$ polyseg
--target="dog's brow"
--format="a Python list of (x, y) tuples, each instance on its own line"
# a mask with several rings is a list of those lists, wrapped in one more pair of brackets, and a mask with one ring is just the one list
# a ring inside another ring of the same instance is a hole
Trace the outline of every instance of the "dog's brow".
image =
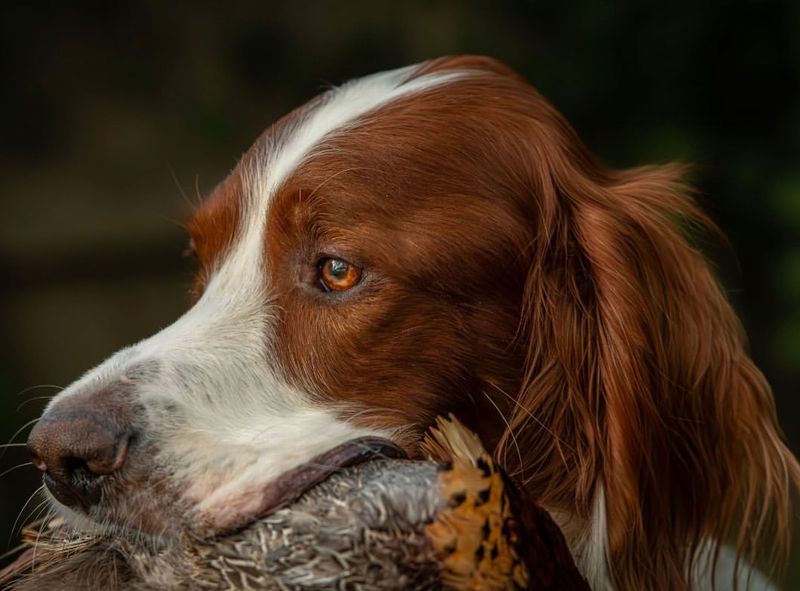
[(469, 70), (452, 70), (415, 76), (421, 66), (415, 65), (376, 74), (352, 81), (330, 91), (308, 110), (299, 114), (297, 121), (287, 126), (284, 132), (267, 142), (254, 158), (248, 169), (243, 172), (246, 190), (245, 214), (243, 218), (250, 225), (242, 232), (247, 236), (255, 225), (263, 226), (270, 201), (280, 187), (290, 176), (320, 145), (326, 137), (347, 128), (359, 119), (381, 107), (404, 97), (445, 84), (475, 73)]

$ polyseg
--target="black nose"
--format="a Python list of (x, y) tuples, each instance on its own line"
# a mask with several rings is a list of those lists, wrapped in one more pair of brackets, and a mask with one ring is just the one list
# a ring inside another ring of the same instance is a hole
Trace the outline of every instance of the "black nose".
[(86, 510), (100, 500), (102, 478), (121, 470), (127, 458), (132, 435), (126, 424), (119, 422), (119, 412), (107, 413), (102, 404), (89, 405), (83, 401), (74, 403), (68, 399), (63, 404), (47, 411), (33, 429), (28, 440), (28, 449), (34, 466), (43, 472), (45, 484), (54, 496), (65, 505)]

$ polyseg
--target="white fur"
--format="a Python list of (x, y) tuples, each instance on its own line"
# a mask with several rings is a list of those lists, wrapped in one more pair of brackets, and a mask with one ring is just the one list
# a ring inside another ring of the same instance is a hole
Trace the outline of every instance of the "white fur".
[(737, 561), (734, 549), (726, 544), (720, 547), (716, 563), (713, 562), (713, 551), (716, 545), (710, 542), (699, 550), (696, 558), (693, 577), (697, 589), (702, 590), (727, 591), (778, 591), (777, 587), (772, 583), (759, 571), (744, 560)]
[[(698, 550), (694, 563), (692, 577), (694, 588), (700, 591), (777, 591), (776, 587), (760, 572), (745, 561), (736, 562), (735, 552), (731, 547), (724, 545), (720, 547), (718, 559), (713, 563), (715, 543), (709, 542)], [(594, 499), (591, 521), (588, 527), (580, 528), (579, 533), (568, 540), (576, 565), (594, 591), (614, 591), (610, 572), (607, 533), (607, 514), (604, 487), (599, 486)], [(570, 521), (573, 517), (557, 512), (550, 513), (564, 532), (576, 531)]]
[(591, 523), (585, 532), (585, 536), (581, 541), (581, 552), (575, 552), (578, 557), (576, 563), (594, 591), (612, 591), (609, 572), (609, 562), (607, 532), (607, 515), (604, 488), (601, 484), (597, 489), (594, 499)]
[(100, 389), (116, 382), (129, 382), (132, 400), (144, 408), (143, 437), (157, 446), (160, 462), (168, 467), (190, 503), (220, 528), (256, 509), (264, 486), (284, 472), (345, 441), (367, 434), (389, 436), (393, 434), (355, 426), (339, 418), (311, 393), (289, 386), (273, 353), (273, 319), (263, 253), (269, 205), (277, 190), (329, 135), (345, 129), (373, 110), (401, 97), (442, 84), (464, 75), (454, 72), (424, 76), (408, 81), (418, 65), (366, 77), (328, 92), (281, 136), (265, 146), (245, 171), (242, 224), (229, 252), (210, 278), (202, 297), (184, 316), (154, 336), (117, 353), (54, 399), (54, 405), (87, 387)]

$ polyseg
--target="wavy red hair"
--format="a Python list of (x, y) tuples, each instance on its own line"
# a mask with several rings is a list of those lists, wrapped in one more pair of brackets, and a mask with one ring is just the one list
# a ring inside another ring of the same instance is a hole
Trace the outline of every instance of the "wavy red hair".
[[(692, 189), (683, 182), (684, 168), (674, 165), (615, 171), (597, 164), (561, 116), (540, 102), (537, 118), (542, 128), (536, 137), (550, 139), (530, 149), (540, 216), (530, 244), (530, 271), (526, 282), (521, 330), (527, 345), (525, 373), (509, 423), (497, 453), (545, 506), (561, 507), (590, 521), (599, 486), (604, 487), (608, 552), (612, 578), (619, 589), (686, 589), (695, 558), (709, 539), (732, 543), (740, 556), (772, 569), (787, 554), (792, 520), (790, 493), (800, 485), (800, 466), (783, 441), (769, 385), (748, 354), (744, 332), (707, 260), (690, 239), (699, 232), (718, 230), (692, 199)], [(521, 463), (514, 447), (525, 450)], [(552, 436), (542, 437), (542, 425)]]

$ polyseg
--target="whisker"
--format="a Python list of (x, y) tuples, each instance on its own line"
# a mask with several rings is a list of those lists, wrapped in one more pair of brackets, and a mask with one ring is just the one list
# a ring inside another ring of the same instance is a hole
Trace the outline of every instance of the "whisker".
[(14, 439), (25, 429), (30, 426), (39, 421), (40, 417), (37, 417), (27, 422), (18, 429), (11, 437), (8, 442), (9, 443), (13, 442)]
[(8, 558), (23, 551), (27, 548), (27, 544), (21, 543), (14, 547), (1, 554), (0, 555), (0, 562), (4, 562)]
[[(175, 171), (171, 165), (168, 165), (169, 172), (176, 187), (182, 199), (184, 200), (185, 204), (189, 206), (191, 212), (197, 208), (201, 201), (199, 194), (199, 191), (195, 191), (198, 193), (198, 199), (196, 203), (192, 201), (180, 182)], [(197, 180), (195, 184), (197, 184)]]
[(19, 468), (28, 466), (32, 466), (32, 462), (24, 462), (26, 463), (19, 464), (2, 472), (0, 472), (0, 478), (1, 478), (7, 474)]
[(388, 415), (396, 415), (400, 417), (405, 417), (405, 413), (398, 409), (378, 407), (376, 408), (366, 408), (350, 412), (349, 411), (343, 422), (352, 423), (358, 419), (369, 418), (382, 418)]
[(55, 395), (51, 395), (49, 396), (40, 396), (29, 398), (20, 403), (17, 407), (15, 412), (19, 412), (25, 405), (31, 402), (39, 400), (51, 400)]
[(374, 457), (379, 459), (386, 460), (390, 460), (397, 459), (384, 453), (376, 451), (374, 447), (368, 445), (363, 443), (359, 443), (358, 446), (365, 451), (369, 451), (372, 452)]
[(523, 481), (524, 479), (524, 473), (525, 465), (523, 461), (523, 458), (520, 447), (513, 429), (511, 427), (507, 419), (499, 407), (486, 392), (482, 393), (497, 411), (500, 417), (505, 424), (517, 452), (519, 464), (523, 474)]
[(333, 173), (317, 185), (311, 192), (306, 199), (312, 199), (317, 192), (326, 184), (342, 174), (358, 170), (367, 170), (367, 167), (349, 167), (351, 168), (346, 168)]
[[(38, 524), (39, 529), (46, 529), (55, 515), (51, 510), (50, 502), (48, 498), (44, 498), (46, 499), (33, 510), (36, 512), (29, 524)], [(45, 517), (42, 517), (43, 513)], [(37, 539), (38, 541), (38, 534)]]
[(574, 452), (576, 452), (574, 448), (561, 438), (540, 419), (537, 417), (528, 409), (512, 396), (496, 385), (492, 383), (492, 387), (496, 389), (518, 407), (523, 410), (524, 413), (541, 427), (550, 435), (562, 445)]
[[(20, 510), (11, 528), (9, 538), (7, 543), (10, 545), (11, 541), (15, 534), (19, 522), (23, 515), (25, 510), (38, 494), (44, 490), (44, 485), (41, 485), (30, 495)], [(42, 505), (48, 503), (46, 498), (40, 502), (32, 512), (32, 513), (39, 509)]]
[(200, 191), (199, 182), (199, 174), (195, 174), (194, 184), (195, 194), (195, 198), (197, 201), (197, 206), (202, 205), (204, 198)]
[(65, 389), (61, 386), (50, 384), (41, 384), (39, 385), (35, 385), (24, 389), (16, 394), (16, 396), (21, 396), (27, 393), (38, 389), (49, 388), (59, 390)]
[(3, 451), (0, 454), (0, 460), (4, 457), (6, 449), (23, 430), (39, 421), (40, 417), (38, 417), (27, 422), (18, 429), (11, 437), (6, 444), (2, 447)]
[(35, 561), (37, 549), (42, 535), (42, 532), (47, 529), (54, 515), (48, 502), (45, 499), (44, 511), (48, 511), (51, 513), (43, 518), (36, 530), (36, 536), (31, 545), (32, 549), (31, 570), (35, 570)]

